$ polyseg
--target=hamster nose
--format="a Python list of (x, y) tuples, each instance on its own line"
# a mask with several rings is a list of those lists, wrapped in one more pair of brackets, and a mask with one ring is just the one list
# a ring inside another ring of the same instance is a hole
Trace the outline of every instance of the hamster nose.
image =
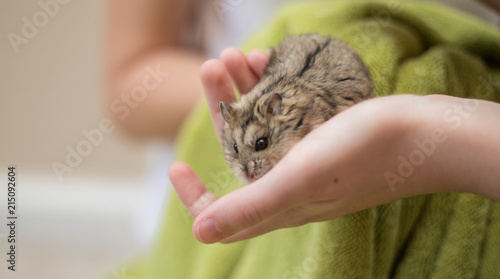
[(256, 165), (257, 164), (253, 161), (249, 161), (246, 168), (246, 172), (247, 176), (250, 181), (254, 180), (256, 171), (255, 167)]

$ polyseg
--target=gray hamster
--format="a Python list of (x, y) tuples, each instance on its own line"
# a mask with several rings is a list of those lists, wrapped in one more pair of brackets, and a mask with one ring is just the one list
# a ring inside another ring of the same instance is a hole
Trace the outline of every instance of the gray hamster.
[(368, 69), (354, 50), (340, 40), (315, 34), (286, 37), (279, 45), (270, 50), (270, 60), (260, 81), (246, 94), (241, 96), (240, 102), (231, 104), (220, 102), (220, 110), (224, 120), (223, 139), (225, 158), (238, 176), (244, 181), (253, 182), (265, 174), (299, 141), (308, 133), (344, 109), (373, 96), (373, 87)]

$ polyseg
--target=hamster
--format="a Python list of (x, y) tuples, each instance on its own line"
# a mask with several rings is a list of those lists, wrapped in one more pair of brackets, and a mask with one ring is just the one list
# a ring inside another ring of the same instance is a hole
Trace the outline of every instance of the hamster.
[(223, 145), (225, 157), (237, 176), (244, 182), (253, 182), (265, 174), (299, 141), (308, 133), (341, 111), (373, 96), (373, 87), (368, 69), (354, 50), (340, 40), (315, 34), (305, 34), (303, 35), (286, 37), (279, 45), (270, 50), (270, 59), (262, 77), (249, 93), (242, 95), (239, 102), (231, 104), (220, 102), (220, 111), (224, 121), (223, 134)]

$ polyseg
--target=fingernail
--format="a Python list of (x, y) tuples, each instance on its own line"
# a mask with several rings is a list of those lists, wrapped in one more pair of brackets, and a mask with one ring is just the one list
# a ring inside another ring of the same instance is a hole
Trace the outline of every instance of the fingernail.
[(222, 239), (224, 235), (217, 227), (215, 223), (212, 219), (208, 219), (201, 222), (197, 225), (197, 233), (200, 240), (205, 243), (212, 243), (217, 242)]

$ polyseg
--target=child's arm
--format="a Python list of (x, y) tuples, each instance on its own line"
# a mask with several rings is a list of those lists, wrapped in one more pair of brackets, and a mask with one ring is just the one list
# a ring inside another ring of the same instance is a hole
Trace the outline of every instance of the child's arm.
[(108, 102), (107, 106), (116, 124), (132, 135), (146, 137), (158, 137), (171, 139), (175, 136), (183, 121), (202, 94), (202, 86), (198, 76), (199, 69), (205, 59), (200, 53), (189, 49), (181, 39), (181, 33), (189, 22), (193, 20), (192, 10), (195, 1), (129, 0), (108, 0), (107, 15), (106, 81)]

